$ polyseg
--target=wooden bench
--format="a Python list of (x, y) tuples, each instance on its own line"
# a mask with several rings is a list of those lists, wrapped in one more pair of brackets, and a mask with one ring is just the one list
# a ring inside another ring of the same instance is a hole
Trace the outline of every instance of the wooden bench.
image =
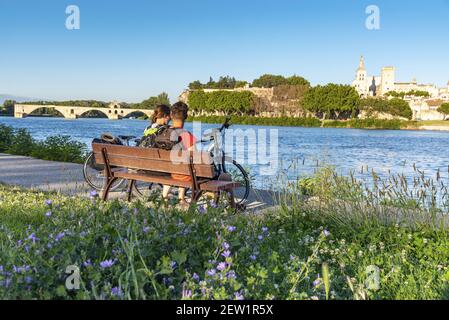
[[(214, 194), (215, 201), (218, 202), (221, 194), (226, 191), (230, 196), (230, 205), (236, 209), (233, 192), (233, 189), (241, 187), (240, 183), (229, 181), (219, 181), (216, 176), (214, 164), (210, 154), (206, 152), (172, 151), (168, 151), (159, 149), (132, 147), (117, 145), (93, 143), (92, 147), (95, 157), (96, 164), (103, 165), (104, 167), (105, 184), (103, 190), (102, 199), (107, 201), (110, 188), (117, 179), (126, 179), (129, 181), (128, 186), (128, 201), (132, 200), (132, 191), (136, 181), (179, 187), (190, 188), (192, 193), (191, 200), (191, 204), (196, 203), (205, 192), (209, 192)], [(190, 176), (190, 181), (182, 181), (171, 178), (171, 174), (176, 174)]]

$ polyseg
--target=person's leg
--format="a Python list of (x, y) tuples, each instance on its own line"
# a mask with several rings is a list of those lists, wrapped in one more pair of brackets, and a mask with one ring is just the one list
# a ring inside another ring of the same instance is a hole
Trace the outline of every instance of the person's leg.
[(178, 197), (180, 201), (185, 201), (185, 194), (186, 190), (187, 189), (183, 188), (180, 187), (178, 191)]
[(168, 199), (168, 195), (170, 191), (171, 187), (172, 186), (166, 185), (165, 186), (164, 184), (163, 189), (162, 195), (164, 199)]

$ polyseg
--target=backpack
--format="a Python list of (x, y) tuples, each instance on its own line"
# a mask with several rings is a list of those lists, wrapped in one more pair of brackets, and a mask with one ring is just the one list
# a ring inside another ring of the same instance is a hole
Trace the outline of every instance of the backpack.
[(156, 138), (168, 129), (169, 129), (169, 126), (159, 126), (161, 127), (153, 128), (148, 128), (144, 131), (144, 135), (141, 140), (138, 146), (144, 148), (159, 148), (156, 144)]
[(180, 134), (182, 130), (169, 127), (165, 127), (160, 131), (159, 131), (154, 140), (154, 147), (157, 148), (170, 151), (176, 145), (180, 142), (181, 138), (180, 139)]

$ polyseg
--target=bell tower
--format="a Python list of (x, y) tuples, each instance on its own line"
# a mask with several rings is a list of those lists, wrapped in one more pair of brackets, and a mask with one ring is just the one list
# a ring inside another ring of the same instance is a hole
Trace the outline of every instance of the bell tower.
[(365, 65), (365, 61), (363, 56), (361, 56), (359, 63), (359, 65), (356, 72), (356, 77), (354, 81), (353, 82), (353, 86), (361, 96), (367, 96), (369, 92), (368, 93), (369, 87), (369, 82), (367, 72)]
[(367, 79), (367, 73), (365, 65), (364, 57), (362, 55), (359, 62), (359, 67), (358, 67), (356, 75), (356, 80), (361, 81), (366, 81)]

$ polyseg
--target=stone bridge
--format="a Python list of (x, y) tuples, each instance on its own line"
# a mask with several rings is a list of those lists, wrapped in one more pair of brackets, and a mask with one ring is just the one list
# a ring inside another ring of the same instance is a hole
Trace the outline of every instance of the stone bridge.
[(128, 116), (133, 113), (139, 113), (147, 115), (150, 118), (154, 110), (142, 109), (133, 109), (121, 108), (119, 104), (112, 103), (108, 108), (96, 108), (73, 106), (40, 105), (15, 104), (14, 111), (14, 117), (19, 118), (24, 118), (31, 114), (34, 111), (41, 108), (52, 108), (56, 110), (64, 116), (64, 118), (71, 119), (76, 119), (83, 116), (86, 113), (90, 111), (97, 111), (104, 114), (106, 116), (111, 120), (118, 120)]

